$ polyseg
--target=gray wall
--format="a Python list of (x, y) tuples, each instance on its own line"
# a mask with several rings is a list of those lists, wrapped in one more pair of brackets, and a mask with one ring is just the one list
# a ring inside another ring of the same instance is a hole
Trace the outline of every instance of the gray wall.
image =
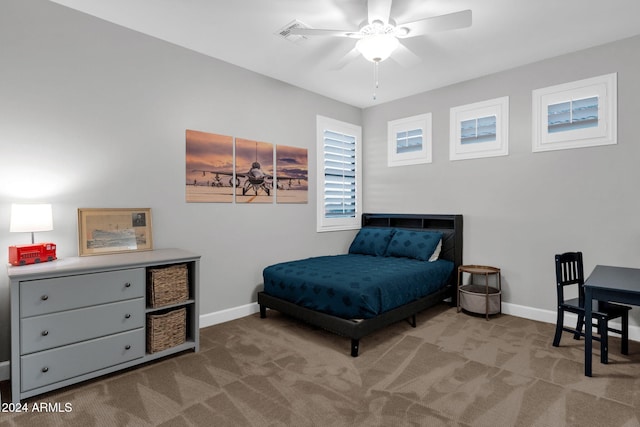
[[(11, 202), (52, 202), (55, 231), (36, 234), (36, 240), (57, 242), (59, 257), (77, 256), (77, 207), (151, 207), (155, 248), (181, 247), (202, 254), (200, 313), (207, 314), (255, 302), (255, 289), (262, 283), (261, 268), (275, 261), (345, 251), (354, 232), (315, 233), (315, 122), (317, 113), (360, 125), (361, 110), (108, 23), (43, 0), (1, 0), (0, 15), (0, 248), (30, 242), (29, 235), (8, 233)], [(309, 149), (310, 184), (309, 203), (300, 205), (185, 204), (185, 128), (212, 132)], [(8, 279), (0, 273), (0, 361), (8, 359), (9, 327)]]
[[(572, 250), (584, 251), (586, 274), (597, 264), (605, 264), (640, 267), (640, 237), (638, 184), (640, 180), (638, 126), (640, 111), (640, 36), (417, 95), (364, 110), (363, 126), (366, 148), (364, 152), (364, 211), (464, 213), (464, 262), (493, 265), (502, 268), (506, 309), (536, 317), (536, 309), (555, 313), (554, 254)], [(614, 72), (618, 73), (618, 145), (540, 153), (531, 151), (531, 90)], [(449, 162), (449, 108), (457, 106), (509, 95), (510, 110), (509, 156)], [(433, 112), (433, 164), (390, 168), (386, 167), (387, 121), (428, 112)]]

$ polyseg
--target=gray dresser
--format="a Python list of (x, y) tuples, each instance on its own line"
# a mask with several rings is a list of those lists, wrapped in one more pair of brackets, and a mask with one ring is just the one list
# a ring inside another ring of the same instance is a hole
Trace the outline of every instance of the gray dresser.
[[(11, 297), (11, 382), (13, 402), (99, 376), (182, 351), (199, 349), (198, 297), (199, 265), (200, 256), (177, 248), (86, 257), (71, 257), (41, 264), (8, 268)], [(147, 297), (148, 270), (185, 263), (188, 274), (188, 300), (153, 308)], [(186, 340), (170, 348), (151, 353), (147, 347), (147, 317), (163, 313), (186, 308)]]

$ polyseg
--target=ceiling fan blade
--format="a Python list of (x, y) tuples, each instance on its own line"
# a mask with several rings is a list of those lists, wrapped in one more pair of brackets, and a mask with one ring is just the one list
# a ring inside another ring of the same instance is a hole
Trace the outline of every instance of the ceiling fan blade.
[(340, 70), (346, 66), (348, 64), (356, 59), (360, 56), (361, 56), (360, 52), (355, 48), (354, 48), (348, 52), (336, 63), (329, 69), (335, 71), (336, 71)]
[(368, 0), (367, 4), (368, 10), (368, 23), (370, 24), (377, 20), (382, 21), (385, 25), (389, 23), (390, 12), (391, 8), (392, 0)]
[(422, 59), (408, 48), (404, 45), (401, 42), (396, 49), (391, 55), (390, 58), (405, 68), (409, 68), (414, 66), (423, 61)]
[(289, 31), (290, 34), (306, 36), (327, 36), (344, 37), (357, 38), (361, 37), (360, 33), (357, 31), (340, 30), (322, 29), (298, 28), (291, 28)]
[(403, 24), (397, 26), (398, 30), (404, 28), (410, 30), (405, 34), (398, 33), (396, 37), (404, 38), (417, 36), (448, 30), (463, 28), (471, 26), (472, 22), (472, 10), (465, 10), (463, 11), (427, 18), (416, 21)]

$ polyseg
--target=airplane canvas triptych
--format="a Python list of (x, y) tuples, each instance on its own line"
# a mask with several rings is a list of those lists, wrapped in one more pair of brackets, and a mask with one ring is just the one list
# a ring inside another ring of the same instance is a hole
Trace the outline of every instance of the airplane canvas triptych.
[(201, 203), (211, 202), (218, 203), (273, 203), (275, 197), (276, 203), (308, 203), (308, 149), (279, 145), (269, 143), (186, 129), (186, 201)]

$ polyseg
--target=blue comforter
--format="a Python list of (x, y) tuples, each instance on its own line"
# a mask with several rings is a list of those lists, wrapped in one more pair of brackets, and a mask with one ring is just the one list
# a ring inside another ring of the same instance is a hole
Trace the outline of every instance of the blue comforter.
[(430, 294), (444, 287), (453, 269), (453, 263), (445, 260), (430, 262), (407, 258), (352, 254), (342, 255), (317, 257), (301, 260), (280, 263), (265, 268), (263, 272), (265, 293), (317, 311), (348, 319), (367, 319)]

